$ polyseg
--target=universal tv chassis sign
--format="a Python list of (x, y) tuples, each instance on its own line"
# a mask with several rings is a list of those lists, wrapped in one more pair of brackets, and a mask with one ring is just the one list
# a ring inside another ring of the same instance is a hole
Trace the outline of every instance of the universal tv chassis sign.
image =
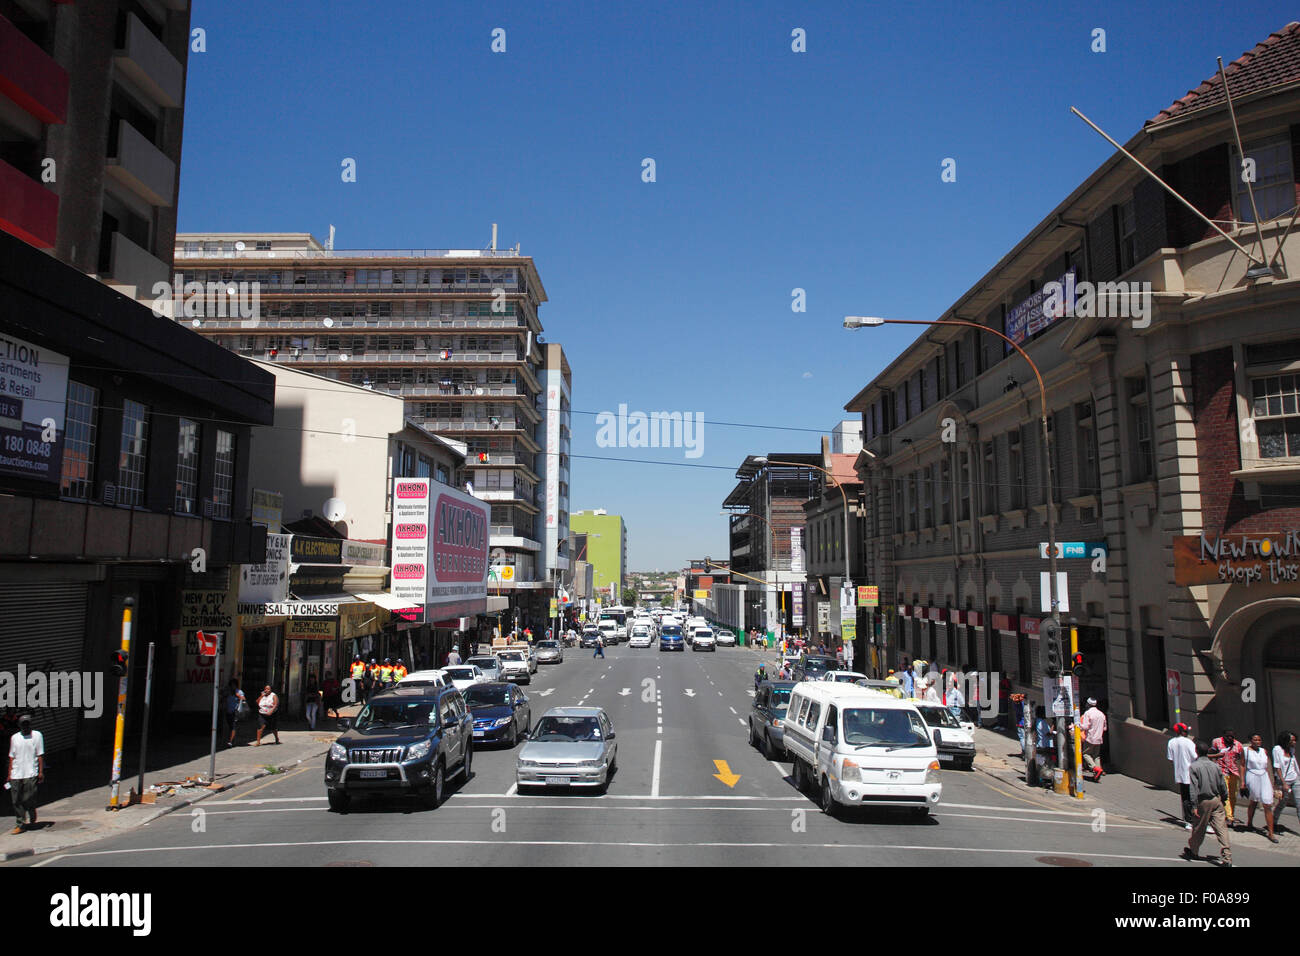
[(394, 481), (391, 591), (394, 597), (426, 607), (426, 618), (439, 620), (482, 613), (486, 606), (490, 512), (486, 503), (445, 485), (425, 479), (400, 478)]

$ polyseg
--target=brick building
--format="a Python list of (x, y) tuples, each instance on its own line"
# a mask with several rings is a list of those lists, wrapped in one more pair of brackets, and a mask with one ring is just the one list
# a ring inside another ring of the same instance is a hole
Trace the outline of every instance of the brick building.
[[(891, 667), (901, 655), (1005, 674), (1013, 687), (1042, 701), (1039, 625), (1047, 615), (1042, 583), (1047, 508), (1057, 516), (1057, 541), (1080, 543), (1082, 555), (1057, 562), (1067, 579), (1061, 619), (1076, 618), (1089, 670), (1082, 692), (1100, 697), (1111, 718), (1107, 758), (1130, 774), (1169, 783), (1165, 743), (1176, 705), (1198, 736), (1210, 737), (1229, 727), (1271, 738), (1300, 722), (1300, 488), (1300, 281), (1288, 276), (1300, 244), (1293, 231), (1300, 152), (1300, 25), (1293, 22), (1226, 68), (1245, 151), (1256, 172), (1253, 203), (1244, 183), (1225, 95), (1216, 75), (1156, 115), (1124, 146), (1230, 236), (1225, 238), (1119, 153), (1112, 156), (936, 320), (974, 322), (1009, 336), (1026, 350), (1042, 373), (1050, 416), (1053, 482), (1047, 490), (1039, 389), (1028, 363), (999, 336), (955, 324), (930, 327), (845, 407), (863, 415), (864, 450), (857, 463), (865, 483), (867, 581), (880, 584)], [(1085, 295), (1105, 281), (1136, 292), (1150, 282), (1149, 311), (1139, 296)], [(1060, 309), (1042, 308), (1054, 280), (1076, 293)], [(1169, 692), (1171, 671), (1182, 691), (1176, 700)]]

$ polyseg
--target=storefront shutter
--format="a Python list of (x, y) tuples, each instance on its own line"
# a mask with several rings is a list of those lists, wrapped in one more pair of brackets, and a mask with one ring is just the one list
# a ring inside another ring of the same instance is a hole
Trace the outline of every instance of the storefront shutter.
[[(38, 670), (48, 675), (53, 672), (78, 672), (82, 671), (89, 585), (82, 583), (48, 582), (20, 584), (0, 584), (0, 671), (18, 677), (20, 663), (30, 673)], [(47, 753), (70, 749), (75, 745), (80, 709), (26, 706), (23, 711), (32, 714), (34, 728), (43, 734)], [(105, 700), (115, 692), (106, 675), (103, 694)]]

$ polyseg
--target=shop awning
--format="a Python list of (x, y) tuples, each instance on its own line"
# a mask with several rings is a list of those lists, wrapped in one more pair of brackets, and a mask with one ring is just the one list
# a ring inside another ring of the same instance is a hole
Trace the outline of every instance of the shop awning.
[(389, 611), (397, 611), (419, 606), (418, 604), (414, 604), (408, 599), (397, 598), (389, 592), (371, 592), (367, 593), (358, 593), (354, 596)]

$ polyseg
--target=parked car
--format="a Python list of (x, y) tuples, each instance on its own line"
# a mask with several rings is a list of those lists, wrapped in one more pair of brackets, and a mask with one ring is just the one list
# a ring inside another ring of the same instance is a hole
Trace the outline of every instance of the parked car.
[(449, 686), (449, 682), (444, 671), (440, 669), (412, 671), (398, 681), (397, 686), (402, 687), (418, 687), (423, 686), (442, 687)]
[(838, 670), (838, 661), (833, 657), (816, 655), (802, 654), (794, 666), (793, 679), (797, 682), (807, 680), (820, 680), (826, 672)]
[(859, 679), (854, 683), (858, 686), (899, 699), (903, 699), (903, 690), (897, 682), (883, 680), (865, 679)]
[(485, 680), (490, 681), (502, 680), (503, 670), (500, 658), (496, 655), (480, 655), (467, 658), (465, 663), (479, 668)]
[(736, 646), (737, 640), (735, 634), (728, 630), (716, 630), (714, 631), (718, 646)]
[(798, 789), (818, 793), (823, 811), (832, 816), (845, 807), (884, 806), (911, 807), (919, 816), (927, 816), (939, 803), (942, 791), (938, 753), (926, 723), (913, 704), (853, 685), (824, 681), (806, 681), (794, 685), (783, 726), (785, 746), (792, 759), (794, 783)]
[(647, 648), (651, 646), (652, 642), (652, 636), (651, 627), (643, 625), (635, 625), (632, 630), (631, 637), (629, 641), (629, 647), (636, 648)]
[(470, 712), (460, 692), (452, 687), (406, 687), (398, 686), (366, 703), (354, 720), (341, 719), (346, 732), (331, 745), (326, 759), (324, 779), (330, 810), (346, 812), (354, 795), (417, 794), (432, 808), (441, 804), (447, 779), (456, 776), (468, 781), (471, 770), (473, 743)]
[(485, 682), (487, 679), (479, 668), (473, 665), (463, 664), (449, 666), (443, 669), (446, 678), (450, 680), (456, 689), (463, 691), (473, 684)]
[(692, 642), (693, 651), (716, 651), (717, 642), (713, 631), (707, 627), (701, 627), (695, 629)]
[(531, 711), (529, 699), (520, 687), (510, 682), (477, 683), (466, 690), (463, 695), (473, 717), (473, 738), (476, 743), (503, 743), (512, 748), (527, 732), (531, 724)]
[(501, 664), (501, 673), (498, 680), (511, 681), (518, 683), (531, 683), (531, 671), (527, 654), (520, 651), (504, 650), (495, 655)]
[(972, 734), (964, 728), (947, 707), (913, 699), (908, 701), (914, 705), (924, 720), (932, 735), (941, 763), (952, 763), (957, 769), (972, 770), (975, 754), (975, 742)]
[(516, 781), (518, 788), (555, 786), (594, 787), (604, 793), (616, 768), (617, 746), (616, 735), (608, 714), (600, 707), (558, 707), (546, 712), (527, 736), (525, 744), (518, 752), (516, 763)]
[(757, 688), (748, 721), (750, 744), (757, 747), (768, 760), (779, 759), (784, 756), (784, 724), (791, 691), (795, 684), (790, 681), (763, 681)]
[(684, 651), (685, 645), (681, 627), (677, 625), (664, 625), (661, 630), (659, 638), (659, 651)]
[(538, 664), (554, 664), (563, 662), (563, 649), (559, 641), (553, 640), (543, 640), (537, 644), (536, 660)]

